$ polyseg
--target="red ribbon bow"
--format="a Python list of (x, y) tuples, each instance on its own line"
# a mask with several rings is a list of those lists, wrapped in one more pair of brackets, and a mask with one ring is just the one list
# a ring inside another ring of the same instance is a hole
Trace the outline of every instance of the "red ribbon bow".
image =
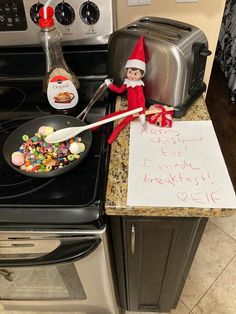
[(150, 115), (148, 118), (149, 123), (157, 125), (161, 127), (172, 127), (172, 122), (173, 124), (172, 118), (173, 120), (174, 109), (166, 109), (163, 105), (157, 104), (153, 104), (155, 105), (150, 106), (149, 110), (159, 109), (161, 111), (157, 113)]

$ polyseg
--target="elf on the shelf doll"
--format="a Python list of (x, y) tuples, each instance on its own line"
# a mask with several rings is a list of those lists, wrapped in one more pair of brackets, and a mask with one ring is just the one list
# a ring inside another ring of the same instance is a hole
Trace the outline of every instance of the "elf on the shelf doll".
[[(141, 107), (143, 108), (139, 115), (140, 120), (143, 125), (145, 124), (145, 99), (143, 91), (144, 82), (140, 79), (145, 75), (146, 70), (145, 57), (144, 50), (143, 37), (140, 37), (132, 53), (125, 66), (126, 72), (126, 78), (123, 83), (121, 87), (118, 87), (112, 83), (112, 81), (108, 79), (105, 80), (105, 83), (111, 91), (118, 93), (122, 93), (127, 90), (127, 100), (128, 106), (126, 110), (121, 111), (110, 114), (109, 116), (114, 116), (123, 112)], [(130, 115), (122, 120), (116, 127), (109, 138), (107, 143), (111, 144), (125, 126), (135, 119), (134, 115)]]

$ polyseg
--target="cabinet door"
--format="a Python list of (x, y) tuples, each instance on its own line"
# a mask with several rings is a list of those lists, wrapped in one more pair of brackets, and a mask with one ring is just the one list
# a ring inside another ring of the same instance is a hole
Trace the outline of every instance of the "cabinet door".
[(169, 311), (176, 306), (198, 245), (205, 227), (207, 219), (195, 218), (167, 218), (157, 219), (123, 218), (124, 254), (124, 259), (126, 279), (126, 291), (127, 309), (135, 311)]

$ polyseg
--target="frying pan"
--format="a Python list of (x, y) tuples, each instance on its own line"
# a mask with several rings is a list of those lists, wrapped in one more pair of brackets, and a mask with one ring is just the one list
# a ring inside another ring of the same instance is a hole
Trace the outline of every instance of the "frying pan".
[(42, 178), (47, 178), (56, 176), (60, 175), (69, 171), (75, 167), (83, 161), (87, 155), (91, 146), (92, 140), (92, 134), (90, 130), (84, 131), (80, 136), (86, 148), (84, 152), (80, 154), (80, 158), (75, 160), (69, 164), (60, 169), (52, 170), (48, 172), (29, 172), (21, 170), (20, 168), (12, 164), (11, 160), (11, 156), (13, 152), (17, 151), (23, 142), (22, 137), (25, 133), (30, 137), (34, 135), (38, 131), (39, 127), (44, 126), (50, 126), (54, 128), (54, 130), (58, 130), (63, 128), (70, 127), (85, 126), (85, 123), (79, 119), (70, 116), (60, 115), (50, 115), (31, 120), (28, 122), (22, 125), (10, 134), (5, 142), (3, 149), (3, 154), (5, 159), (9, 166), (20, 173), (31, 177)]

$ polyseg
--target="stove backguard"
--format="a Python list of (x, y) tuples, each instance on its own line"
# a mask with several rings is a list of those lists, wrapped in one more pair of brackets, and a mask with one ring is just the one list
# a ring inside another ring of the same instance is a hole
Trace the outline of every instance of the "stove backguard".
[[(55, 26), (63, 33), (63, 43), (70, 45), (81, 45), (88, 44), (96, 45), (100, 43), (107, 43), (109, 36), (114, 30), (115, 21), (114, 16), (114, 7), (113, 0), (97, 0), (93, 1), (79, 0), (69, 0), (65, 1), (57, 0), (52, 0), (50, 6), (55, 10), (54, 18)], [(37, 34), (39, 31), (38, 21), (40, 8), (44, 6), (47, 0), (19, 0), (15, 1), (11, 0), (0, 0), (0, 47), (19, 46), (39, 46), (39, 40)]]

